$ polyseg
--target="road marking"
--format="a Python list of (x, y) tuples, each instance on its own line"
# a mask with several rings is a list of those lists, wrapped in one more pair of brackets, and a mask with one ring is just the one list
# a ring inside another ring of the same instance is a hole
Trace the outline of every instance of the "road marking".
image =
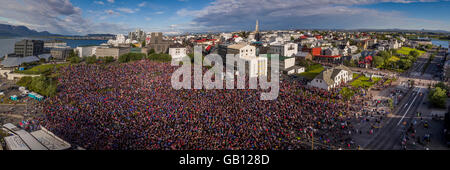
[(405, 117), (406, 115), (409, 111), (411, 107), (414, 103), (416, 99), (419, 95), (422, 89), (420, 88), (415, 97), (411, 103), (407, 110), (400, 120), (397, 125), (398, 126)]

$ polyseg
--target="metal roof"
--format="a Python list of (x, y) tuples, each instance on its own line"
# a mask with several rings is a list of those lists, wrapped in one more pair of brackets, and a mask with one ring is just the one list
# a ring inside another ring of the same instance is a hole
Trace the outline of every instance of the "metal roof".
[(60, 139), (47, 131), (43, 130), (37, 130), (39, 131), (31, 132), (31, 133), (38, 141), (44, 145), (50, 150), (65, 150), (70, 148), (71, 146), (70, 144)]
[(26, 57), (8, 57), (4, 59), (1, 63), (2, 66), (3, 64), (3, 67), (15, 67), (19, 66), (24, 63), (29, 63), (39, 61), (39, 58), (35, 56), (30, 56)]

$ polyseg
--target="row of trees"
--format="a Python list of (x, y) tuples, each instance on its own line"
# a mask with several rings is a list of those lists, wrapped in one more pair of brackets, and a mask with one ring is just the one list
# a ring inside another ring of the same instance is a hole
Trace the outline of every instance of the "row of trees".
[(118, 61), (121, 63), (125, 63), (144, 59), (148, 59), (154, 61), (165, 62), (169, 62), (173, 59), (172, 58), (169, 54), (161, 53), (156, 53), (152, 52), (154, 53), (149, 53), (149, 55), (146, 55), (142, 53), (128, 53), (123, 55), (119, 57)]

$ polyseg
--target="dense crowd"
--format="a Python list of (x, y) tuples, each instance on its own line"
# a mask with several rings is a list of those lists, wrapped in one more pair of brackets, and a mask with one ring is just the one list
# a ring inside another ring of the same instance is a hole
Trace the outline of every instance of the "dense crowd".
[(60, 68), (59, 91), (57, 96), (44, 100), (39, 107), (45, 115), (38, 121), (44, 126), (67, 141), (85, 148), (107, 150), (111, 149), (152, 150), (229, 150), (233, 149), (266, 150), (283, 150), (310, 149), (314, 142), (314, 149), (355, 149), (350, 133), (354, 129), (351, 120), (363, 104), (361, 100), (343, 101), (337, 90), (330, 92), (309, 87), (294, 78), (286, 78), (280, 85), (280, 94), (276, 101), (260, 101), (261, 90), (176, 90), (172, 88), (170, 80), (172, 74), (176, 68), (167, 63), (144, 61), (138, 61), (130, 63), (103, 66), (95, 65), (76, 65)]

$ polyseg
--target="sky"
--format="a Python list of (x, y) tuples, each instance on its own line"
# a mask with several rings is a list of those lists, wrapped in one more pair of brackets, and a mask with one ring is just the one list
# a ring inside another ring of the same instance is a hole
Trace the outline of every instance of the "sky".
[(450, 31), (450, 0), (444, 0), (313, 0), (0, 0), (0, 24), (23, 25), (35, 30), (68, 35), (81, 35), (102, 33), (123, 34), (140, 28), (147, 32), (162, 32), (170, 34), (189, 32), (208, 32), (254, 30), (256, 20), (260, 20), (260, 30), (287, 29), (357, 29), (361, 28), (376, 29), (412, 29), (443, 30)]

